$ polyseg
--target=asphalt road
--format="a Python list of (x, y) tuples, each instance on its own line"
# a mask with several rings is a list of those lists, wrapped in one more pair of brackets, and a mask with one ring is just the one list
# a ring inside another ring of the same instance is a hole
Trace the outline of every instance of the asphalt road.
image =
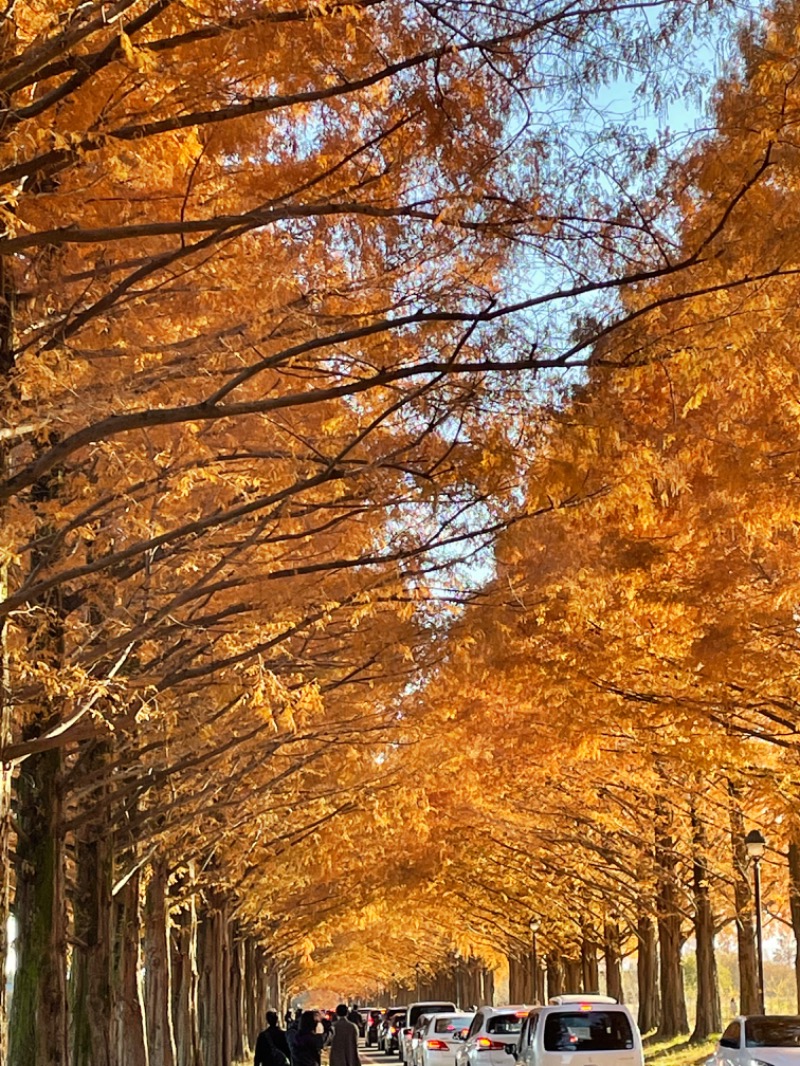
[(393, 1063), (399, 1066), (400, 1061), (397, 1054), (388, 1055), (380, 1051), (374, 1046), (368, 1049), (366, 1047), (363, 1040), (359, 1040), (359, 1053), (363, 1066), (388, 1066), (389, 1063)]

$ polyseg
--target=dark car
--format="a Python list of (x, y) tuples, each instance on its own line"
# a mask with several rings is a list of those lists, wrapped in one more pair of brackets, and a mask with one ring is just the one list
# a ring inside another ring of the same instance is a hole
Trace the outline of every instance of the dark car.
[(378, 1024), (377, 1037), (378, 1050), (391, 1054), (398, 1049), (398, 1018), (405, 1022), (405, 1011), (395, 1008), (389, 1008), (384, 1011)]
[(380, 1009), (371, 1009), (368, 1013), (365, 1025), (365, 1042), (367, 1047), (371, 1047), (378, 1044), (378, 1028), (382, 1019), (382, 1013)]
[(398, 1012), (391, 1016), (387, 1030), (385, 1045), (385, 1049), (388, 1054), (393, 1054), (399, 1050), (399, 1044), (401, 1031), (406, 1022), (406, 1011)]

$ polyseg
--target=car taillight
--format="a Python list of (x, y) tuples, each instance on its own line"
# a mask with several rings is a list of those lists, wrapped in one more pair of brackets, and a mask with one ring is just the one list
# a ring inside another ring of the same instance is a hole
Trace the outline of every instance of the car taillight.
[(403, 1033), (404, 1037), (408, 1038), (412, 1035), (413, 1029), (411, 1028), (404, 1028)]
[(493, 1041), (486, 1037), (479, 1037), (476, 1041), (476, 1046), (478, 1050), (502, 1050), (506, 1046), (501, 1042)]
[(449, 1047), (446, 1042), (438, 1039), (428, 1039), (426, 1042), (426, 1049), (433, 1051), (448, 1051)]
[(397, 1027), (393, 1026), (390, 1026), (390, 1033), (394, 1036), (397, 1032)]

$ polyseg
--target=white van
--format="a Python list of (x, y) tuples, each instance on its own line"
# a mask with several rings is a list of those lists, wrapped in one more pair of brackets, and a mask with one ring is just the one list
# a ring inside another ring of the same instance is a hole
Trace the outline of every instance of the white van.
[(532, 1009), (525, 1019), (517, 1042), (506, 1049), (520, 1066), (644, 1066), (644, 1060), (641, 1035), (629, 1009), (611, 997), (595, 995), (565, 995), (552, 998), (547, 1005)]

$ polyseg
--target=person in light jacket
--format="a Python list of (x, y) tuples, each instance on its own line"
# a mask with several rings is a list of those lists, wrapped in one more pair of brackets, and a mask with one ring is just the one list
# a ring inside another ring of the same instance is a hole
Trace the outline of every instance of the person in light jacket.
[(361, 1066), (358, 1050), (358, 1027), (347, 1018), (348, 1008), (346, 1004), (339, 1004), (336, 1009), (336, 1018), (333, 1025), (333, 1035), (329, 1046), (330, 1050), (330, 1066)]

